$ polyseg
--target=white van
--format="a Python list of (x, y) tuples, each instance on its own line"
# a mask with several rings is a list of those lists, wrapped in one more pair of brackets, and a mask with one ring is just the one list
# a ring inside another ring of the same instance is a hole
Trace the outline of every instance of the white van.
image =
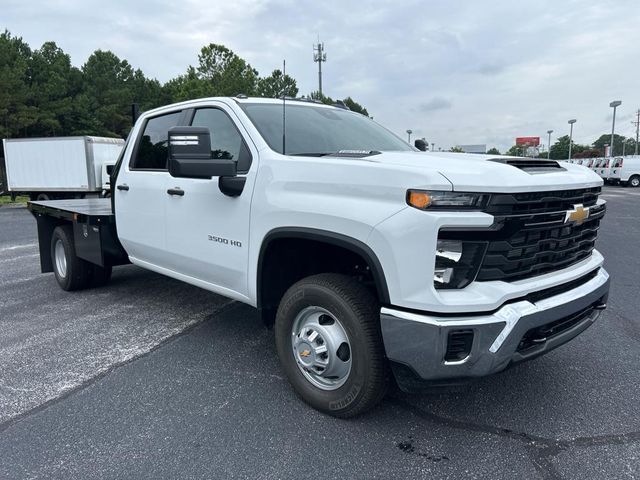
[(604, 158), (600, 159), (596, 169), (596, 173), (602, 178), (606, 181), (609, 175), (610, 166), (610, 162), (611, 158)]
[(610, 180), (616, 182), (635, 188), (640, 186), (640, 155), (632, 155), (634, 156), (616, 157), (611, 170)]

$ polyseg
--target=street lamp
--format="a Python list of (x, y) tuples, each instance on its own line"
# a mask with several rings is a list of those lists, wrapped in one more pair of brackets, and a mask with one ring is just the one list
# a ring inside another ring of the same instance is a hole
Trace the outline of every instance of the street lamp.
[(547, 131), (548, 137), (548, 148), (547, 157), (549, 160), (550, 156), (550, 147), (551, 133), (553, 133), (553, 130), (549, 130)]
[(610, 105), (613, 109), (612, 133), (611, 134), (610, 153), (610, 157), (614, 157), (614, 134), (615, 126), (616, 108), (621, 105), (622, 102), (619, 100), (615, 101), (611, 101)]
[(406, 132), (408, 135), (408, 141), (409, 145), (411, 143), (410, 138), (411, 140), (411, 134), (413, 133), (411, 129), (407, 129), (409, 130), (406, 130)]
[(431, 151), (435, 151), (435, 143), (431, 143)]
[(572, 138), (573, 126), (576, 122), (578, 120), (574, 119), (570, 119), (569, 121), (568, 119), (568, 124), (570, 124), (570, 130), (569, 149), (568, 160), (571, 160), (572, 144)]

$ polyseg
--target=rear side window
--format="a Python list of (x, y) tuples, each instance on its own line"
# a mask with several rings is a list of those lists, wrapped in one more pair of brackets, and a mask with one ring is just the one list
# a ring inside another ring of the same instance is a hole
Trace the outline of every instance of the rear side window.
[(177, 127), (182, 111), (172, 113), (151, 118), (146, 121), (142, 136), (139, 141), (136, 150), (135, 155), (130, 165), (131, 169), (142, 169), (167, 170), (168, 149), (167, 145), (168, 139), (168, 130), (176, 125)]
[(216, 108), (204, 108), (196, 110), (191, 126), (204, 127), (210, 128), (211, 142), (212, 158), (217, 159), (228, 159), (237, 161), (237, 169), (239, 173), (246, 173), (249, 169), (251, 162), (251, 155), (241, 135), (233, 122), (225, 112)]

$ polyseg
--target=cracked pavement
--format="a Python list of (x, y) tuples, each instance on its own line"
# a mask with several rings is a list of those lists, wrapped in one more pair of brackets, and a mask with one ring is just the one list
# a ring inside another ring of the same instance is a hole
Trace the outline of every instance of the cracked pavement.
[(104, 288), (71, 294), (59, 290), (51, 274), (39, 275), (34, 221), (24, 208), (0, 208), (0, 451), (0, 478), (288, 478), (312, 475), (327, 478), (540, 478), (545, 479), (640, 478), (640, 343), (640, 299), (638, 283), (640, 225), (636, 208), (640, 205), (640, 190), (604, 187), (609, 209), (597, 243), (613, 281), (608, 309), (594, 326), (570, 343), (545, 356), (468, 385), (421, 395), (407, 395), (394, 390), (372, 413), (348, 422), (324, 416), (299, 401), (284, 379), (277, 362), (272, 332), (262, 327), (254, 309), (132, 266), (115, 269), (113, 282)]

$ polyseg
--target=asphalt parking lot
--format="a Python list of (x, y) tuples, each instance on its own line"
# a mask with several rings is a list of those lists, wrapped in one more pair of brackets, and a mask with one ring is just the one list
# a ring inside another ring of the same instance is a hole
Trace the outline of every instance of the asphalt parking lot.
[(640, 191), (606, 186), (603, 196), (609, 204), (598, 242), (613, 282), (608, 308), (597, 323), (574, 341), (541, 358), (461, 388), (416, 396), (393, 392), (375, 411), (347, 422), (322, 415), (299, 401), (280, 372), (271, 331), (264, 328), (253, 309), (188, 285), (130, 266), (115, 269), (112, 282), (104, 288), (75, 293), (60, 291), (51, 274), (40, 275), (34, 221), (25, 208), (0, 207), (0, 478), (450, 478), (640, 478), (640, 283)]

